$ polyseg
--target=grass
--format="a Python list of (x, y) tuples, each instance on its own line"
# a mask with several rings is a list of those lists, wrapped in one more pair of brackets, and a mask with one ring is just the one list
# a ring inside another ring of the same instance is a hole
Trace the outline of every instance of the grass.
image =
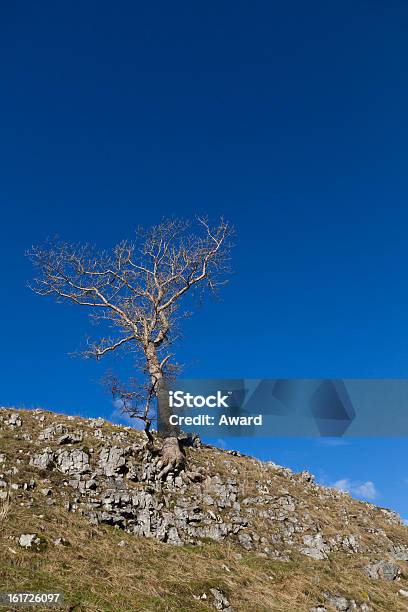
[[(200, 546), (171, 547), (154, 540), (139, 538), (110, 526), (93, 526), (82, 516), (68, 512), (63, 508), (64, 475), (56, 471), (40, 472), (28, 464), (28, 453), (35, 453), (38, 432), (52, 422), (65, 422), (71, 429), (79, 427), (86, 433), (80, 447), (99, 449), (104, 443), (92, 437), (90, 431), (79, 418), (69, 421), (65, 416), (43, 412), (44, 422), (36, 420), (33, 413), (22, 411), (24, 426), (21, 430), (0, 429), (0, 452), (6, 455), (6, 466), (17, 465), (19, 472), (10, 480), (21, 484), (32, 479), (37, 481), (37, 488), (27, 491), (20, 488), (0, 504), (0, 591), (62, 591), (66, 597), (62, 610), (74, 612), (203, 611), (213, 609), (210, 588), (217, 588), (224, 592), (236, 612), (304, 612), (324, 601), (325, 591), (355, 599), (359, 604), (366, 600), (374, 611), (399, 612), (407, 609), (406, 601), (398, 595), (398, 588), (407, 588), (408, 564), (401, 563), (404, 575), (398, 584), (370, 580), (361, 571), (361, 566), (382, 556), (352, 555), (340, 552), (331, 554), (329, 561), (314, 561), (293, 551), (289, 562), (279, 562), (246, 551), (232, 538), (220, 543), (206, 541)], [(204, 448), (197, 451), (189, 450), (190, 461), (203, 466), (211, 473), (238, 480), (244, 496), (259, 496), (259, 485), (269, 488), (271, 496), (286, 490), (295, 498), (300, 513), (308, 512), (327, 534), (358, 533), (365, 544), (375, 545), (376, 535), (367, 533), (365, 526), (370, 523), (385, 531), (394, 542), (408, 544), (408, 531), (405, 527), (389, 525), (379, 509), (341, 494), (335, 498), (319, 499), (316, 491), (295, 478), (288, 479), (284, 474), (251, 458), (235, 457), (214, 449)], [(46, 545), (39, 551), (24, 550), (17, 544), (20, 533), (37, 533)], [(249, 528), (268, 538), (276, 526), (263, 519), (253, 519)], [(48, 505), (39, 490), (43, 486), (40, 479), (50, 479), (54, 492), (55, 505)], [(141, 441), (140, 431), (129, 431), (123, 445)], [(106, 423), (102, 429), (111, 435), (123, 429)], [(63, 537), (69, 542), (69, 546), (55, 546), (54, 540)], [(21, 439), (22, 431), (30, 431), (34, 442)], [(344, 525), (344, 511), (354, 518), (349, 526)], [(20, 505), (32, 498), (32, 507)], [(209, 597), (205, 600), (194, 599), (204, 593)], [(0, 465), (0, 473), (4, 472), (4, 466)]]

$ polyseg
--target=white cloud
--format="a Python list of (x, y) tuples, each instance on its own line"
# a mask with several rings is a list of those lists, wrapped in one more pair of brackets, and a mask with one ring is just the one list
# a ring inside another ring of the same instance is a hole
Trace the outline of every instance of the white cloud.
[(344, 478), (339, 480), (332, 484), (332, 487), (340, 490), (345, 491), (353, 495), (369, 500), (373, 500), (377, 498), (379, 494), (373, 482), (371, 481), (362, 482), (356, 481), (352, 481), (348, 478)]

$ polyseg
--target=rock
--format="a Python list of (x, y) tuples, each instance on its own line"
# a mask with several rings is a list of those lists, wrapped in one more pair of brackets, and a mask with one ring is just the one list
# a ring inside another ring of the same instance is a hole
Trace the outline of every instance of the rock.
[(47, 496), (51, 495), (52, 491), (52, 489), (48, 488), (43, 488), (41, 489), (40, 490), (41, 494), (45, 496)]
[(183, 541), (180, 538), (177, 530), (175, 527), (171, 527), (168, 532), (167, 537), (167, 543), (175, 546), (179, 546), (183, 545)]
[(70, 545), (69, 541), (64, 538), (65, 537), (62, 537), (55, 539), (53, 542), (55, 546), (68, 546)]
[(42, 453), (35, 454), (30, 460), (30, 465), (31, 465), (40, 469), (44, 469), (44, 470), (48, 469), (54, 465), (54, 461), (55, 455), (51, 448), (47, 447)]
[(32, 479), (30, 481), (23, 484), (23, 490), (33, 490), (36, 486), (36, 482)]
[(305, 481), (303, 482), (314, 483), (315, 479), (315, 476), (308, 471), (306, 470), (297, 474), (298, 479)]
[(105, 421), (103, 418), (99, 417), (100, 418), (92, 419), (91, 419), (89, 423), (90, 427), (99, 428), (103, 426), (105, 422)]
[(19, 415), (18, 413), (13, 413), (9, 415), (8, 419), (4, 422), (11, 427), (21, 427), (22, 425), (22, 420)]
[(242, 546), (248, 551), (252, 549), (253, 548), (252, 537), (247, 533), (240, 533), (238, 536), (238, 540), (241, 545)]
[(216, 475), (211, 478), (207, 478), (204, 484), (206, 490), (216, 501), (218, 507), (223, 508), (231, 507), (233, 503), (237, 500), (238, 487), (236, 481), (232, 479), (228, 479), (226, 483), (222, 481), (219, 475)]
[(78, 475), (90, 472), (89, 457), (86, 452), (76, 449), (72, 451), (64, 451), (59, 454), (57, 460), (57, 464), (60, 471), (64, 473), (70, 474), (74, 474)]
[(317, 606), (317, 607), (312, 608), (308, 611), (311, 612), (327, 612), (327, 609), (325, 607), (321, 606)]
[(114, 446), (112, 447), (105, 447), (101, 450), (100, 455), (99, 464), (103, 471), (106, 476), (114, 476), (126, 472), (126, 461), (125, 454), (126, 456), (125, 449)]
[(395, 525), (404, 525), (403, 521), (398, 513), (387, 509), (381, 508), (380, 507), (380, 511), (384, 516), (385, 520), (390, 524)]
[(199, 601), (200, 600), (205, 600), (203, 601), (207, 600), (207, 595), (208, 594), (204, 593), (200, 595), (193, 595), (193, 597), (194, 599)]
[(331, 593), (325, 593), (324, 595), (326, 599), (336, 610), (343, 611), (347, 611), (352, 609), (353, 603), (355, 608), (355, 602), (346, 599), (345, 597), (332, 595)]
[(400, 594), (398, 595), (404, 596), (402, 597), (408, 598), (408, 590), (401, 589), (399, 589), (398, 593)]
[(408, 561), (408, 546), (394, 546), (391, 551), (391, 556), (396, 560), (404, 561)]
[(394, 563), (383, 560), (365, 567), (363, 570), (366, 575), (372, 579), (383, 579), (389, 581), (393, 581), (397, 579), (401, 572), (400, 568)]
[(90, 479), (85, 482), (85, 489), (90, 490), (96, 490), (97, 488), (97, 481), (94, 479)]
[(67, 428), (62, 424), (55, 424), (55, 423), (43, 429), (40, 433), (38, 437), (39, 440), (50, 440), (55, 436), (53, 435), (57, 435), (61, 436), (67, 432)]
[(68, 444), (72, 444), (81, 442), (83, 438), (83, 436), (81, 432), (76, 432), (72, 433), (67, 433), (63, 435), (57, 440), (57, 444), (61, 445)]
[(20, 546), (24, 548), (30, 548), (38, 546), (40, 544), (40, 540), (37, 535), (38, 534), (21, 534), (18, 541)]
[(305, 546), (300, 549), (301, 553), (312, 558), (316, 560), (322, 560), (327, 559), (328, 554), (331, 549), (327, 542), (325, 542), (321, 533), (314, 535), (306, 535), (303, 539)]
[(230, 603), (223, 592), (215, 588), (210, 588), (210, 592), (213, 596), (214, 600), (213, 607), (217, 610), (228, 612), (233, 612), (232, 608), (230, 607)]
[(349, 551), (354, 553), (361, 552), (362, 548), (358, 535), (351, 534), (349, 535), (344, 537), (341, 541), (341, 546), (344, 550)]

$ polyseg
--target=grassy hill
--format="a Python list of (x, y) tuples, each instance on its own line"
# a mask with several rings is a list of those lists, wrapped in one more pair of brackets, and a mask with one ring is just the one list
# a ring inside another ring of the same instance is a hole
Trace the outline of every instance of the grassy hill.
[(309, 473), (294, 474), (288, 469), (206, 446), (186, 448), (189, 474), (170, 474), (164, 483), (157, 480), (157, 458), (146, 449), (141, 432), (99, 420), (79, 419), (49, 412), (0, 409), (0, 591), (62, 591), (65, 599), (61, 609), (80, 611), (169, 611), (214, 610), (298, 612), (313, 610), (363, 610), (408, 611), (408, 530), (394, 513), (353, 499), (347, 494), (316, 485)]

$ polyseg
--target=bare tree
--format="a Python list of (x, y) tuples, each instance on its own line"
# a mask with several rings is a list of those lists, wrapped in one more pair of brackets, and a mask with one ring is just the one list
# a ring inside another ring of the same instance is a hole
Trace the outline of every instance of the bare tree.
[[(123, 386), (114, 376), (110, 378), (111, 389), (123, 402), (123, 411), (143, 421), (145, 431), (150, 443), (154, 441), (150, 431), (152, 408), (176, 366), (170, 347), (177, 337), (178, 320), (189, 313), (181, 307), (185, 297), (201, 289), (208, 289), (212, 294), (226, 281), (225, 277), (228, 272), (232, 227), (222, 218), (214, 228), (206, 218), (198, 217), (196, 232), (191, 231), (190, 221), (166, 220), (148, 229), (138, 228), (135, 241), (122, 241), (110, 252), (99, 252), (89, 245), (71, 245), (57, 241), (48, 242), (44, 246), (31, 248), (27, 253), (38, 273), (31, 288), (38, 294), (55, 296), (58, 301), (66, 301), (90, 308), (92, 318), (98, 322), (106, 322), (115, 332), (113, 336), (104, 335), (98, 342), (91, 343), (83, 353), (87, 357), (100, 358), (109, 353), (126, 347), (140, 354), (145, 375), (143, 384), (133, 379), (132, 385)], [(180, 469), (184, 463), (184, 455), (174, 430), (168, 430), (165, 434), (162, 450), (163, 475), (171, 469)]]

